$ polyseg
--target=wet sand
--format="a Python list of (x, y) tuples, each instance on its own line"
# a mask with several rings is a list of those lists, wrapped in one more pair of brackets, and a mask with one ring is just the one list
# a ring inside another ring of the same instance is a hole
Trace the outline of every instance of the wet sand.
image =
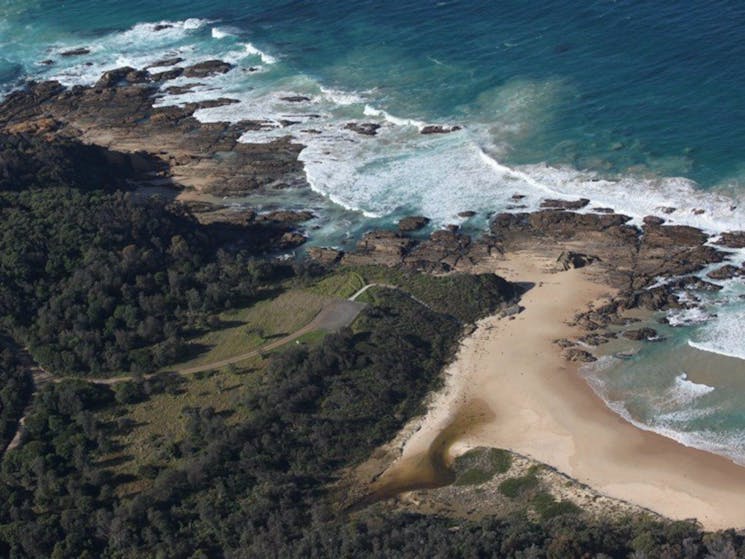
[(535, 283), (520, 302), (526, 309), (513, 319), (493, 317), (481, 321), (476, 331), (465, 340), (453, 364), (448, 369), (445, 389), (435, 397), (418, 430), (406, 442), (402, 455), (371, 487), (380, 497), (448, 482), (440, 475), (454, 457), (474, 446), (491, 446), (509, 449), (545, 463), (611, 497), (622, 499), (675, 519), (697, 518), (706, 529), (745, 528), (745, 469), (724, 458), (684, 446), (662, 436), (636, 428), (610, 410), (581, 377), (577, 365), (565, 361), (553, 340), (580, 334), (577, 329), (566, 324), (577, 313), (610, 294), (609, 288), (591, 279), (591, 269), (550, 272), (551, 261), (519, 253), (497, 263), (495, 271), (510, 280)]

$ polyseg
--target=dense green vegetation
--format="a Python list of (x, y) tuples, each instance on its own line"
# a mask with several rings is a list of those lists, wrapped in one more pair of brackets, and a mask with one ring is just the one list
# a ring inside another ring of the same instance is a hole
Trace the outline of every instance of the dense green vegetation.
[(364, 278), (367, 283), (379, 283), (397, 286), (437, 311), (454, 317), (464, 323), (471, 323), (493, 312), (499, 305), (517, 294), (517, 288), (494, 274), (453, 274), (445, 276), (436, 276), (381, 266), (357, 266), (349, 268), (349, 271)]
[(456, 458), (452, 467), (456, 475), (454, 485), (478, 485), (486, 482), (492, 479), (495, 475), (507, 472), (511, 468), (512, 462), (512, 457), (509, 452), (502, 449), (488, 448), (477, 447)]
[(521, 476), (508, 479), (500, 483), (499, 487), (499, 491), (504, 495), (511, 498), (516, 498), (531, 490), (536, 488), (538, 486), (537, 469), (535, 466), (530, 468), (528, 472)]
[[(99, 458), (112, 452), (113, 434), (132, 428), (127, 419), (127, 402), (144, 400), (176, 388), (169, 380), (112, 388), (75, 381), (47, 385), (35, 402), (25, 445), (3, 459), (0, 481), (0, 556), (17, 557), (467, 557), (606, 557), (711, 557), (716, 549), (735, 554), (745, 551), (745, 540), (733, 533), (704, 536), (692, 523), (658, 523), (646, 519), (593, 523), (565, 513), (578, 511), (539, 492), (528, 504), (539, 516), (533, 521), (524, 515), (473, 522), (378, 511), (376, 507), (349, 516), (333, 507), (328, 487), (341, 467), (363, 460), (378, 443), (388, 439), (415, 410), (436, 376), (452, 340), (455, 322), (393, 291), (383, 306), (367, 310), (355, 328), (327, 337), (320, 345), (275, 355), (261, 375), (258, 389), (245, 403), (251, 413), (240, 424), (229, 426), (222, 415), (209, 408), (185, 407), (186, 433), (166, 450), (180, 458), (169, 465), (140, 466), (141, 490), (122, 497), (117, 489), (133, 480)], [(506, 464), (501, 453), (484, 453), (478, 458), (501, 470)], [(427, 325), (412, 335), (411, 324)], [(113, 411), (121, 419), (109, 421)]]
[[(704, 534), (692, 523), (664, 523), (641, 519), (589, 521), (568, 504), (527, 487), (532, 481), (513, 481), (508, 493), (531, 499), (525, 512), (509, 518), (474, 522), (391, 512), (376, 505), (354, 512), (338, 509), (333, 486), (343, 468), (359, 463), (417, 412), (454, 348), (463, 322), (471, 322), (512, 297), (513, 287), (492, 275), (440, 277), (372, 267), (333, 274), (309, 266), (280, 264), (259, 256), (268, 246), (263, 230), (244, 228), (232, 232), (200, 225), (179, 206), (116, 191), (113, 184), (136, 168), (135, 161), (72, 144), (57, 145), (0, 136), (0, 318), (3, 327), (56, 375), (151, 369), (194, 357), (184, 354), (183, 338), (200, 336), (222, 350), (235, 342), (231, 328), (245, 329), (259, 321), (269, 335), (276, 326), (256, 302), (264, 297), (277, 301), (290, 276), (295, 289), (314, 284), (318, 293), (344, 295), (371, 281), (398, 285), (402, 290), (379, 290), (351, 328), (258, 359), (245, 370), (195, 375), (188, 394), (185, 378), (166, 374), (105, 387), (78, 379), (46, 384), (33, 401), (22, 446), (3, 455), (0, 465), (0, 557), (105, 558), (426, 557), (504, 557), (525, 558), (609, 557), (700, 558), (745, 556), (745, 539), (736, 533)], [(0, 435), (11, 437), (31, 387), (22, 354), (12, 342), (0, 342)], [(466, 455), (459, 464), (467, 484), (509, 469), (509, 454), (491, 451)], [(144, 411), (180, 424), (149, 432), (148, 446), (137, 440)], [(206, 333), (222, 328), (229, 333), (215, 341)]]
[(219, 326), (211, 319), (216, 312), (253, 300), (258, 287), (282, 271), (275, 265), (250, 259), (245, 253), (230, 253), (215, 245), (213, 237), (190, 216), (161, 200), (138, 201), (133, 195), (122, 193), (85, 192), (73, 189), (57, 188), (0, 193), (0, 311), (5, 327), (30, 346), (34, 357), (52, 370), (72, 374), (107, 371), (148, 371), (176, 361), (186, 332)]
[(432, 386), (456, 336), (459, 327), (453, 319), (431, 311), (395, 291), (384, 305), (366, 310), (353, 328), (326, 337), (318, 347), (302, 347), (274, 356), (263, 374), (263, 382), (245, 405), (250, 409), (249, 420), (228, 429), (223, 418), (210, 409), (185, 409), (190, 418), (185, 439), (172, 446), (181, 460), (173, 468), (141, 470), (153, 482), (131, 499), (116, 498), (117, 485), (131, 480), (117, 478), (95, 458), (112, 451), (112, 434), (129, 426), (126, 421), (104, 423), (99, 419), (117, 405), (126, 418), (126, 403), (147, 397), (147, 392), (128, 384), (113, 389), (77, 381), (48, 385), (36, 400), (28, 422), (27, 440), (19, 451), (8, 454), (2, 468), (0, 500), (7, 504), (0, 514), (0, 541), (5, 542), (5, 551), (22, 556), (79, 557), (84, 549), (94, 556), (105, 554), (189, 557), (197, 548), (214, 557), (232, 549), (250, 557), (270, 556), (282, 548), (290, 554), (313, 520), (332, 519), (323, 490), (339, 468), (365, 458), (373, 447), (389, 439), (418, 408), (424, 396)]
[(26, 367), (23, 366), (19, 350), (11, 340), (4, 336), (0, 335), (0, 451), (5, 449), (12, 439), (15, 433), (19, 419), (32, 391), (32, 381)]

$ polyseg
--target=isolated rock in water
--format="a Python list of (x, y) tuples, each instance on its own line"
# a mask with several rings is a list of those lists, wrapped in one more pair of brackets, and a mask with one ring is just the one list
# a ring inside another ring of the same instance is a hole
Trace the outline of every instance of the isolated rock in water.
[(659, 210), (664, 213), (669, 215), (670, 214), (674, 213), (677, 209), (678, 208), (672, 207), (660, 207)]
[(569, 251), (563, 251), (557, 259), (557, 263), (566, 271), (572, 268), (582, 268), (592, 263), (600, 260), (598, 257)]
[(303, 96), (284, 96), (286, 97), (281, 97), (280, 99), (287, 102), (296, 103), (303, 102), (307, 102), (311, 100), (309, 97)]
[(735, 231), (733, 232), (726, 232), (721, 234), (720, 239), (716, 243), (716, 244), (730, 248), (745, 248), (745, 231)]
[(60, 53), (60, 56), (67, 57), (87, 55), (91, 52), (89, 48), (81, 47), (83, 48), (78, 48), (65, 51)]
[(188, 67), (184, 69), (184, 76), (190, 78), (202, 78), (220, 74), (224, 74), (231, 70), (235, 65), (219, 60), (208, 60)]
[(580, 199), (575, 201), (571, 201), (555, 199), (546, 199), (541, 204), (541, 208), (550, 209), (555, 209), (574, 210), (583, 208), (589, 204), (590, 200), (585, 198)]
[(743, 270), (740, 269), (732, 265), (728, 264), (721, 267), (707, 274), (707, 277), (717, 280), (724, 280), (731, 279), (743, 275)]
[(648, 340), (657, 337), (657, 331), (652, 328), (646, 327), (640, 329), (630, 330), (623, 333), (623, 336), (628, 339), (637, 341)]
[(345, 129), (350, 130), (362, 135), (375, 136), (377, 132), (381, 127), (381, 125), (376, 123), (362, 123), (350, 122), (345, 125)]
[(173, 28), (173, 25), (169, 24), (158, 24), (153, 28), (156, 32), (160, 31)]
[(585, 362), (585, 363), (597, 361), (596, 357), (589, 352), (578, 348), (567, 348), (563, 353), (564, 358), (569, 361), (574, 362)]
[(425, 135), (432, 134), (444, 134), (454, 132), (462, 129), (460, 126), (427, 125), (423, 127), (420, 131), (420, 133)]
[(462, 218), (470, 218), (475, 216), (476, 215), (476, 211), (464, 211), (458, 213), (458, 216)]
[(145, 69), (149, 69), (157, 67), (166, 67), (173, 66), (180, 63), (184, 61), (184, 59), (180, 57), (174, 57), (172, 58), (162, 59), (155, 62), (145, 67)]
[(429, 224), (430, 220), (429, 218), (422, 216), (408, 216), (401, 219), (398, 224), (399, 231), (407, 232), (420, 230)]

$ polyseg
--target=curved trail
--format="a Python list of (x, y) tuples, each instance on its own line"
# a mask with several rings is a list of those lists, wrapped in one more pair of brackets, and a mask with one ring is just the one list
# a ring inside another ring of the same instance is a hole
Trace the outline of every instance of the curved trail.
[[(322, 330), (328, 332), (334, 332), (351, 324), (357, 317), (365, 305), (354, 300), (368, 288), (378, 284), (370, 284), (348, 299), (335, 301), (322, 309), (309, 323), (287, 336), (271, 342), (251, 351), (225, 359), (191, 367), (173, 370), (172, 372), (183, 375), (189, 375), (214, 369), (218, 369), (231, 364), (237, 363), (283, 346), (313, 331)], [(19, 422), (15, 435), (5, 450), (5, 453), (19, 447), (22, 441), (23, 427), (33, 402), (35, 395), (44, 384), (50, 382), (58, 383), (69, 380), (78, 380), (93, 384), (109, 386), (136, 379), (133, 375), (105, 378), (58, 377), (54, 378), (51, 374), (40, 367), (33, 365), (29, 370), (32, 376), (34, 387), (34, 391)], [(162, 373), (151, 373), (140, 377), (146, 379), (154, 377)]]
[[(397, 286), (379, 283), (369, 283), (348, 298), (335, 301), (325, 307), (306, 325), (286, 336), (245, 353), (213, 362), (180, 369), (174, 369), (170, 372), (182, 375), (190, 375), (220, 368), (237, 363), (273, 350), (292, 342), (311, 332), (321, 330), (331, 333), (351, 324), (366, 305), (355, 300), (369, 289), (375, 287), (400, 290)], [(11, 442), (5, 450), (7, 452), (20, 446), (22, 441), (23, 427), (27, 416), (30, 411), (34, 396), (42, 385), (48, 382), (58, 383), (70, 380), (78, 380), (93, 384), (110, 386), (124, 382), (135, 380), (136, 376), (130, 375), (106, 378), (58, 377), (54, 377), (48, 372), (37, 366), (32, 366), (30, 370), (34, 384), (34, 392), (19, 421), (17, 430)], [(138, 378), (150, 379), (162, 373), (158, 372), (144, 375)], [(412, 299), (428, 308), (430, 306), (408, 293)]]

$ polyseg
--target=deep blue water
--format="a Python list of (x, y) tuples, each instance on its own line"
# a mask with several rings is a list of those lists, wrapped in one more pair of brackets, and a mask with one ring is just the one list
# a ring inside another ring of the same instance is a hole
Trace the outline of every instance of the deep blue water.
[(253, 42), (273, 47), (288, 65), (328, 83), (352, 90), (378, 89), (385, 109), (419, 118), (479, 116), (487, 123), (497, 109), (490, 102), (489, 95), (515, 79), (535, 84), (552, 84), (553, 89), (535, 101), (541, 124), (526, 137), (513, 138), (513, 162), (558, 162), (623, 171), (633, 165), (645, 165), (668, 174), (682, 174), (708, 187), (739, 180), (742, 174), (745, 112), (745, 3), (730, 1), (679, 0), (662, 3), (639, 1), (441, 1), (284, 2), (270, 1), (206, 2), (162, 1), (5, 1), (0, 6), (0, 57), (0, 81), (16, 79), (19, 65), (29, 70), (36, 54), (51, 43), (85, 43), (116, 30), (124, 30), (140, 22), (205, 18), (235, 27)]
[[(412, 211), (433, 217), (435, 225), (463, 221), (456, 213), (467, 209), (480, 212), (469, 224), (483, 228), (488, 213), (506, 209), (514, 192), (525, 194), (525, 204), (532, 208), (545, 196), (587, 196), (598, 206), (612, 206), (637, 218), (665, 207), (678, 208), (665, 218), (714, 230), (745, 229), (745, 3), (719, 0), (672, 0), (663, 3), (636, 0), (450, 1), (397, 0), (359, 1), (213, 1), (29, 0), (0, 0), (0, 90), (7, 91), (29, 79), (57, 78), (67, 85), (94, 82), (103, 70), (125, 65), (142, 66), (175, 54), (191, 62), (217, 57), (236, 63), (236, 70), (208, 81), (191, 95), (160, 99), (167, 103), (227, 95), (242, 101), (238, 104), (197, 113), (202, 120), (291, 119), (299, 124), (246, 135), (245, 141), (264, 141), (290, 133), (307, 146), (301, 155), (314, 194), (288, 191), (273, 203), (323, 206), (325, 212), (313, 234), (315, 243), (351, 243), (354, 232)], [(745, 348), (743, 283), (729, 282), (716, 300), (706, 301), (706, 312), (671, 317), (682, 326), (665, 332), (670, 341), (643, 350), (634, 359), (587, 374), (595, 389), (620, 412), (633, 421), (692, 444), (745, 460)], [(348, 121), (374, 121), (383, 126), (376, 138), (363, 138), (343, 128)], [(424, 124), (461, 125), (462, 131), (427, 138), (418, 133)], [(90, 47), (88, 56), (64, 58), (59, 53), (73, 47)], [(307, 104), (289, 104), (281, 99), (291, 93), (311, 97)], [(154, 24), (167, 22), (173, 27), (157, 32)]]

